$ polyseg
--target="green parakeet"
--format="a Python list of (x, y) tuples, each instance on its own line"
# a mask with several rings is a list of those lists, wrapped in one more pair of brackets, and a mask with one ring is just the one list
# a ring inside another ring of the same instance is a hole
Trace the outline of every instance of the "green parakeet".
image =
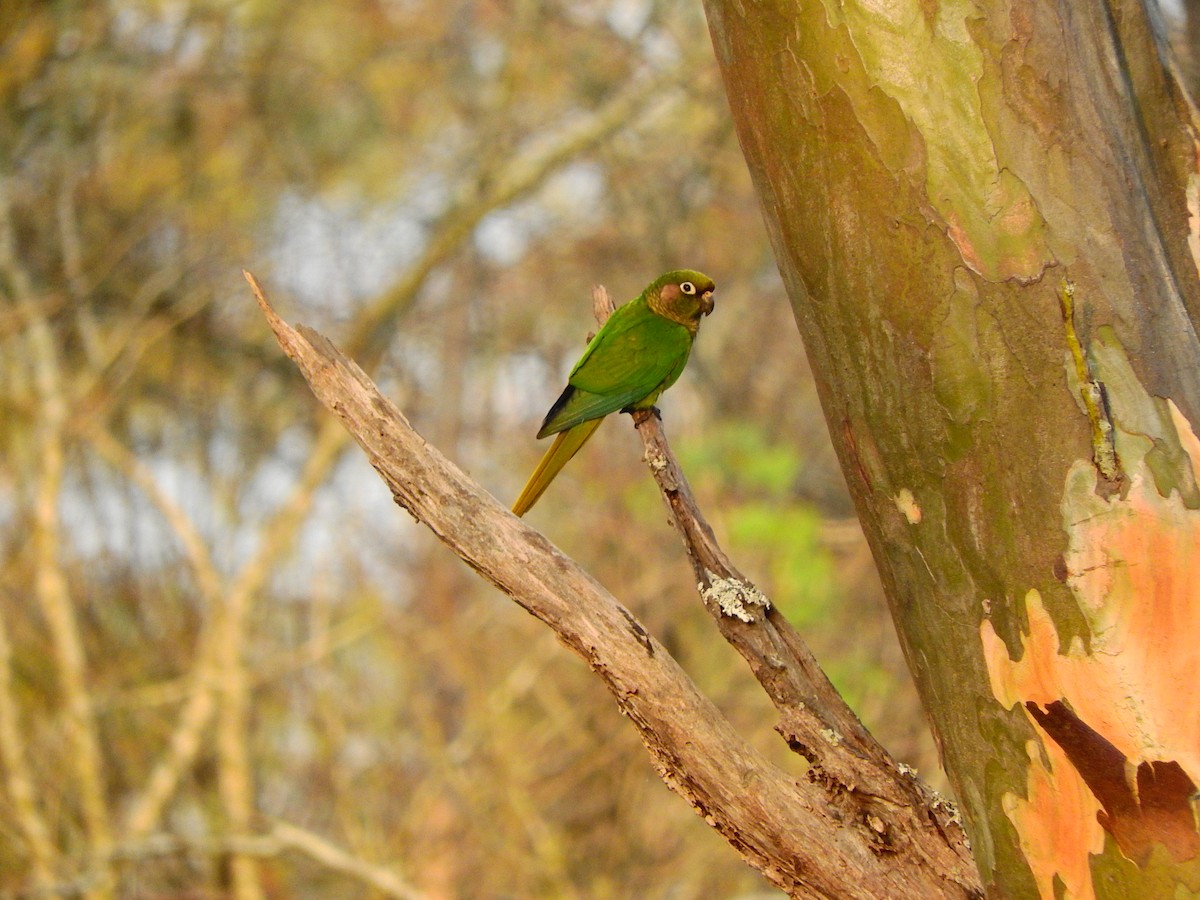
[(595, 431), (604, 417), (618, 410), (625, 412), (651, 408), (661, 393), (678, 380), (687, 360), (702, 317), (712, 312), (715, 284), (708, 276), (693, 270), (674, 270), (663, 275), (650, 284), (638, 297), (615, 310), (589, 344), (570, 374), (567, 386), (548, 412), (537, 435), (539, 439), (554, 434), (558, 436), (539, 463), (512, 509), (520, 517), (534, 505), (553, 479)]

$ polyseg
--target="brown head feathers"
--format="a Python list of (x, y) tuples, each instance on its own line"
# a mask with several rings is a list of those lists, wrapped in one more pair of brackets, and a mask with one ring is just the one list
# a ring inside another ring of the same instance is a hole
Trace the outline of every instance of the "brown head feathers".
[(714, 310), (713, 295), (716, 287), (711, 278), (695, 270), (682, 269), (668, 272), (649, 285), (644, 294), (647, 303), (651, 310), (657, 314), (683, 325), (694, 333), (698, 328), (700, 319)]

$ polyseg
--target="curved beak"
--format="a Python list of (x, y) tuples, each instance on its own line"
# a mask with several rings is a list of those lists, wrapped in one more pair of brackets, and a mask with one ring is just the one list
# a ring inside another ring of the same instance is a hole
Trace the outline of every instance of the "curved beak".
[(713, 297), (713, 291), (709, 290), (704, 292), (701, 296), (701, 308), (703, 315), (708, 315), (712, 313), (715, 307), (715, 303)]

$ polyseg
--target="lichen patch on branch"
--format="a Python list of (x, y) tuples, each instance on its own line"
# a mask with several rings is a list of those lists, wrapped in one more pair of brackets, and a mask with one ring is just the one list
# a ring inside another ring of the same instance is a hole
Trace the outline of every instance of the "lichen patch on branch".
[(757, 621), (760, 612), (764, 612), (770, 609), (770, 601), (756, 586), (740, 580), (720, 577), (711, 572), (705, 572), (709, 579), (709, 585), (702, 584), (697, 585), (706, 602), (714, 602), (725, 615), (750, 623)]

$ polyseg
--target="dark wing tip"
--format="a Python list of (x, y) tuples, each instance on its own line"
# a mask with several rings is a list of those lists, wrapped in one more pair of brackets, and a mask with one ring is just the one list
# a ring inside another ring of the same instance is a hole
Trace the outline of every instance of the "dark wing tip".
[(555, 418), (567, 404), (577, 390), (569, 384), (560, 395), (545, 416), (536, 437), (542, 439), (563, 430), (561, 426), (556, 427)]

